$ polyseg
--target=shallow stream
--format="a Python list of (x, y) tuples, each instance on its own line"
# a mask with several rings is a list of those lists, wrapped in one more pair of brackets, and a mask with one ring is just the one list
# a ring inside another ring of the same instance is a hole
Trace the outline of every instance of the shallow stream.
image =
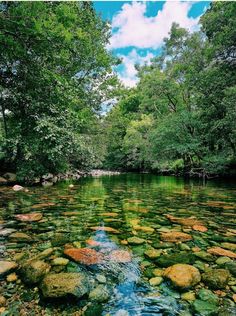
[[(109, 315), (114, 316), (187, 315), (236, 315), (236, 183), (225, 181), (210, 181), (206, 183), (179, 178), (150, 175), (125, 174), (121, 175), (84, 178), (76, 182), (63, 182), (47, 188), (39, 187), (30, 187), (25, 191), (14, 192), (10, 187), (0, 186), (0, 260), (14, 262), (15, 266), (8, 270), (2, 272), (0, 283), (0, 315)], [(47, 288), (45, 277), (52, 274), (71, 279), (65, 284), (60, 279), (60, 293), (55, 293), (55, 289)], [(167, 273), (166, 269), (176, 264), (182, 265), (179, 280)], [(77, 285), (69, 284), (74, 276), (85, 275), (88, 284)], [(194, 267), (195, 279), (191, 276), (185, 278), (189, 266)], [(41, 266), (31, 267), (34, 261), (41, 261)], [(187, 285), (182, 285), (183, 278)]]

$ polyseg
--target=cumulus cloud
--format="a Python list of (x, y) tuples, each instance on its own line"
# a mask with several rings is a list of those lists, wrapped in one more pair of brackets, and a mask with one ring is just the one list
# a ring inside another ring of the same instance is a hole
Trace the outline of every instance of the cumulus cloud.
[(113, 35), (112, 35), (110, 43), (110, 48), (115, 49), (129, 46), (133, 46), (139, 48), (152, 48), (156, 49), (161, 46), (165, 37), (167, 37), (173, 22), (180, 24), (180, 26), (192, 31), (196, 29), (199, 17), (195, 18), (189, 17), (188, 13), (194, 3), (195, 2), (187, 2), (176, 1), (172, 2), (165, 2), (162, 10), (158, 11), (156, 16), (149, 17), (145, 15), (147, 10), (147, 3), (143, 2), (139, 2), (125, 3), (120, 11), (113, 17), (112, 22)]
[(138, 80), (137, 75), (137, 70), (135, 69), (135, 65), (137, 64), (142, 65), (151, 63), (150, 62), (150, 61), (154, 56), (153, 54), (149, 52), (144, 56), (140, 56), (135, 48), (127, 55), (123, 55), (119, 54), (118, 57), (122, 59), (122, 70), (118, 72), (118, 75), (120, 79), (124, 84), (125, 86), (130, 87), (134, 87), (137, 83)]

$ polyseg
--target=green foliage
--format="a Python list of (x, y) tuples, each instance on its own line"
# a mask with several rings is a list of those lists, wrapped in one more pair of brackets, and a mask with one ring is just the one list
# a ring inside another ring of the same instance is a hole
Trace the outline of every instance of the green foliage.
[[(123, 167), (129, 169), (154, 170), (159, 172), (180, 173), (205, 176), (217, 174), (226, 174), (235, 165), (236, 155), (236, 109), (235, 105), (236, 95), (236, 78), (235, 63), (236, 49), (235, 45), (236, 31), (235, 19), (236, 9), (236, 3), (231, 2), (225, 3), (214, 2), (201, 19), (202, 31), (191, 33), (174, 23), (170, 32), (169, 37), (165, 39), (162, 54), (154, 59), (151, 64), (139, 68), (139, 83), (136, 89), (128, 96), (124, 96), (113, 111), (119, 110), (126, 122), (121, 134), (114, 127), (112, 137), (119, 146), (118, 161), (114, 155), (111, 164), (114, 168), (122, 156)], [(109, 116), (109, 123), (113, 119), (112, 127), (115, 123), (116, 116)], [(118, 120), (123, 121), (120, 115)], [(108, 147), (108, 157), (110, 152)]]
[(60, 2), (16, 2), (8, 3), (2, 2), (0, 9), (0, 80), (2, 112), (6, 117), (6, 142), (5, 151), (7, 159), (17, 170), (19, 176), (30, 178), (34, 176), (39, 176), (47, 172), (57, 172), (64, 171), (72, 167), (81, 167), (93, 164), (95, 153), (92, 139), (93, 135), (90, 131), (90, 122), (95, 120), (101, 104), (108, 96), (107, 90), (111, 91), (115, 83), (111, 67), (115, 61), (106, 49), (110, 32), (108, 26), (95, 13), (90, 3), (76, 2), (72, 3)]

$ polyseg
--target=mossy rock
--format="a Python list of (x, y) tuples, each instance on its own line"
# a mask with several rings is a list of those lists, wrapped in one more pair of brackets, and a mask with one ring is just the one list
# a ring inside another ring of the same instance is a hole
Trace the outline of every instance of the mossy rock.
[(179, 252), (179, 253), (167, 255), (163, 255), (155, 260), (155, 261), (159, 266), (164, 267), (168, 267), (178, 263), (191, 264), (193, 264), (195, 260), (195, 256), (191, 253), (183, 252)]

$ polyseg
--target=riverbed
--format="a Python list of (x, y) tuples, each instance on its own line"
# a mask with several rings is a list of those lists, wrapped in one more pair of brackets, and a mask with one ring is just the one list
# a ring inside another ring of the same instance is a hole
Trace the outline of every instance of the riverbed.
[(75, 182), (62, 182), (50, 187), (31, 187), (15, 193), (9, 186), (0, 186), (0, 252), (2, 268), (0, 265), (0, 315), (105, 315), (126, 316), (141, 315), (145, 316), (158, 315), (236, 315), (236, 182), (220, 181), (185, 180), (181, 178), (160, 176), (145, 174), (123, 174), (117, 175), (85, 178)]

